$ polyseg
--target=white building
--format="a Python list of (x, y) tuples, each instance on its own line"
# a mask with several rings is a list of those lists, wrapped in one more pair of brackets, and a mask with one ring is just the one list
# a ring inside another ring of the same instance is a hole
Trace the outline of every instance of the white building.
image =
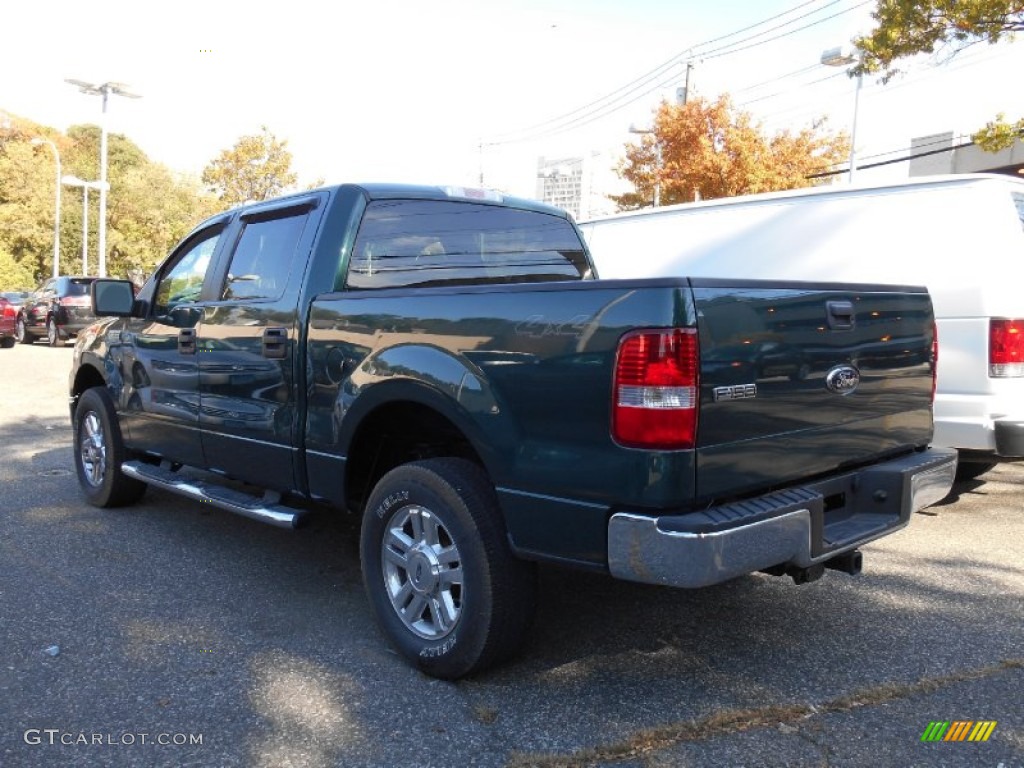
[(615, 174), (614, 169), (618, 159), (614, 151), (604, 151), (594, 151), (575, 157), (552, 158), (540, 157), (537, 162), (536, 199), (566, 210), (577, 220), (584, 220), (616, 212), (616, 207), (608, 195), (624, 193), (630, 187)]

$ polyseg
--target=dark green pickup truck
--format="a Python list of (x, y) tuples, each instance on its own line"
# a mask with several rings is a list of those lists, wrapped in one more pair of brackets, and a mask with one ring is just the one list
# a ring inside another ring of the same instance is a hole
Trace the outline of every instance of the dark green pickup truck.
[(84, 495), (98, 507), (130, 504), (151, 484), (269, 523), (292, 527), (314, 503), (362, 515), (361, 558), (368, 598), (383, 631), (403, 654), (429, 674), (455, 679), (514, 654), (527, 631), (536, 598), (535, 560), (550, 560), (650, 583), (697, 588), (761, 570), (810, 582), (828, 567), (857, 573), (860, 545), (904, 527), (913, 512), (946, 496), (955, 472), (955, 453), (930, 448), (936, 353), (931, 304), (925, 289), (887, 286), (672, 279), (598, 281), (578, 230), (564, 213), (548, 206), (460, 188), (343, 185), (230, 210), (201, 224), (169, 257), (136, 295), (128, 281), (96, 280), (92, 303), (101, 320), (78, 337), (70, 380), (75, 462)]

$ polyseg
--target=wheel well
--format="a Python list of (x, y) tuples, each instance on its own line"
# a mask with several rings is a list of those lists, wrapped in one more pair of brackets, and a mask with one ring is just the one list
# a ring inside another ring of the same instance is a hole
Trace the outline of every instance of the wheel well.
[(435, 457), (459, 457), (483, 466), (482, 461), (464, 434), (449, 420), (428, 406), (410, 402), (386, 404), (369, 414), (359, 426), (348, 451), (348, 459), (346, 467), (345, 500), (347, 508), (352, 511), (360, 511), (379, 478), (390, 470), (406, 462)]
[(83, 365), (79, 369), (75, 377), (73, 388), (71, 392), (72, 402), (72, 418), (74, 415), (74, 410), (82, 393), (91, 388), (105, 386), (105, 382), (99, 371), (91, 365)]

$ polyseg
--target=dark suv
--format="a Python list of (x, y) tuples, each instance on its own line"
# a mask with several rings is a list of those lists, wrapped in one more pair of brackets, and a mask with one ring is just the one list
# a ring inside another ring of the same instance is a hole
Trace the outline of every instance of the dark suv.
[(96, 277), (63, 276), (49, 279), (25, 298), (16, 320), (15, 337), (21, 343), (30, 344), (38, 337), (46, 338), (50, 346), (58, 346), (95, 321), (91, 308), (90, 286)]

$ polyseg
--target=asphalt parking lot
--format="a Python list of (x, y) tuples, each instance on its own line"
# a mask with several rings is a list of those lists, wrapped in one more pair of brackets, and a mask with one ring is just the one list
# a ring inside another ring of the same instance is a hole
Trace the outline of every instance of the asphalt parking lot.
[[(833, 571), (809, 586), (759, 574), (696, 592), (648, 587), (546, 566), (536, 624), (522, 657), (497, 671), (454, 684), (432, 680), (407, 667), (385, 644), (370, 618), (359, 575), (357, 532), (352, 525), (323, 514), (297, 532), (286, 532), (150, 489), (141, 504), (127, 510), (99, 511), (82, 502), (73, 469), (65, 391), (72, 350), (34, 346), (0, 350), (0, 433), (5, 448), (0, 477), (0, 766), (466, 766), (1024, 766), (1024, 464), (1003, 465), (978, 480), (956, 486), (953, 498), (915, 517), (908, 529), (864, 548), (864, 573), (856, 579)], [(996, 722), (986, 742), (921, 742), (922, 733), (935, 721)]]

